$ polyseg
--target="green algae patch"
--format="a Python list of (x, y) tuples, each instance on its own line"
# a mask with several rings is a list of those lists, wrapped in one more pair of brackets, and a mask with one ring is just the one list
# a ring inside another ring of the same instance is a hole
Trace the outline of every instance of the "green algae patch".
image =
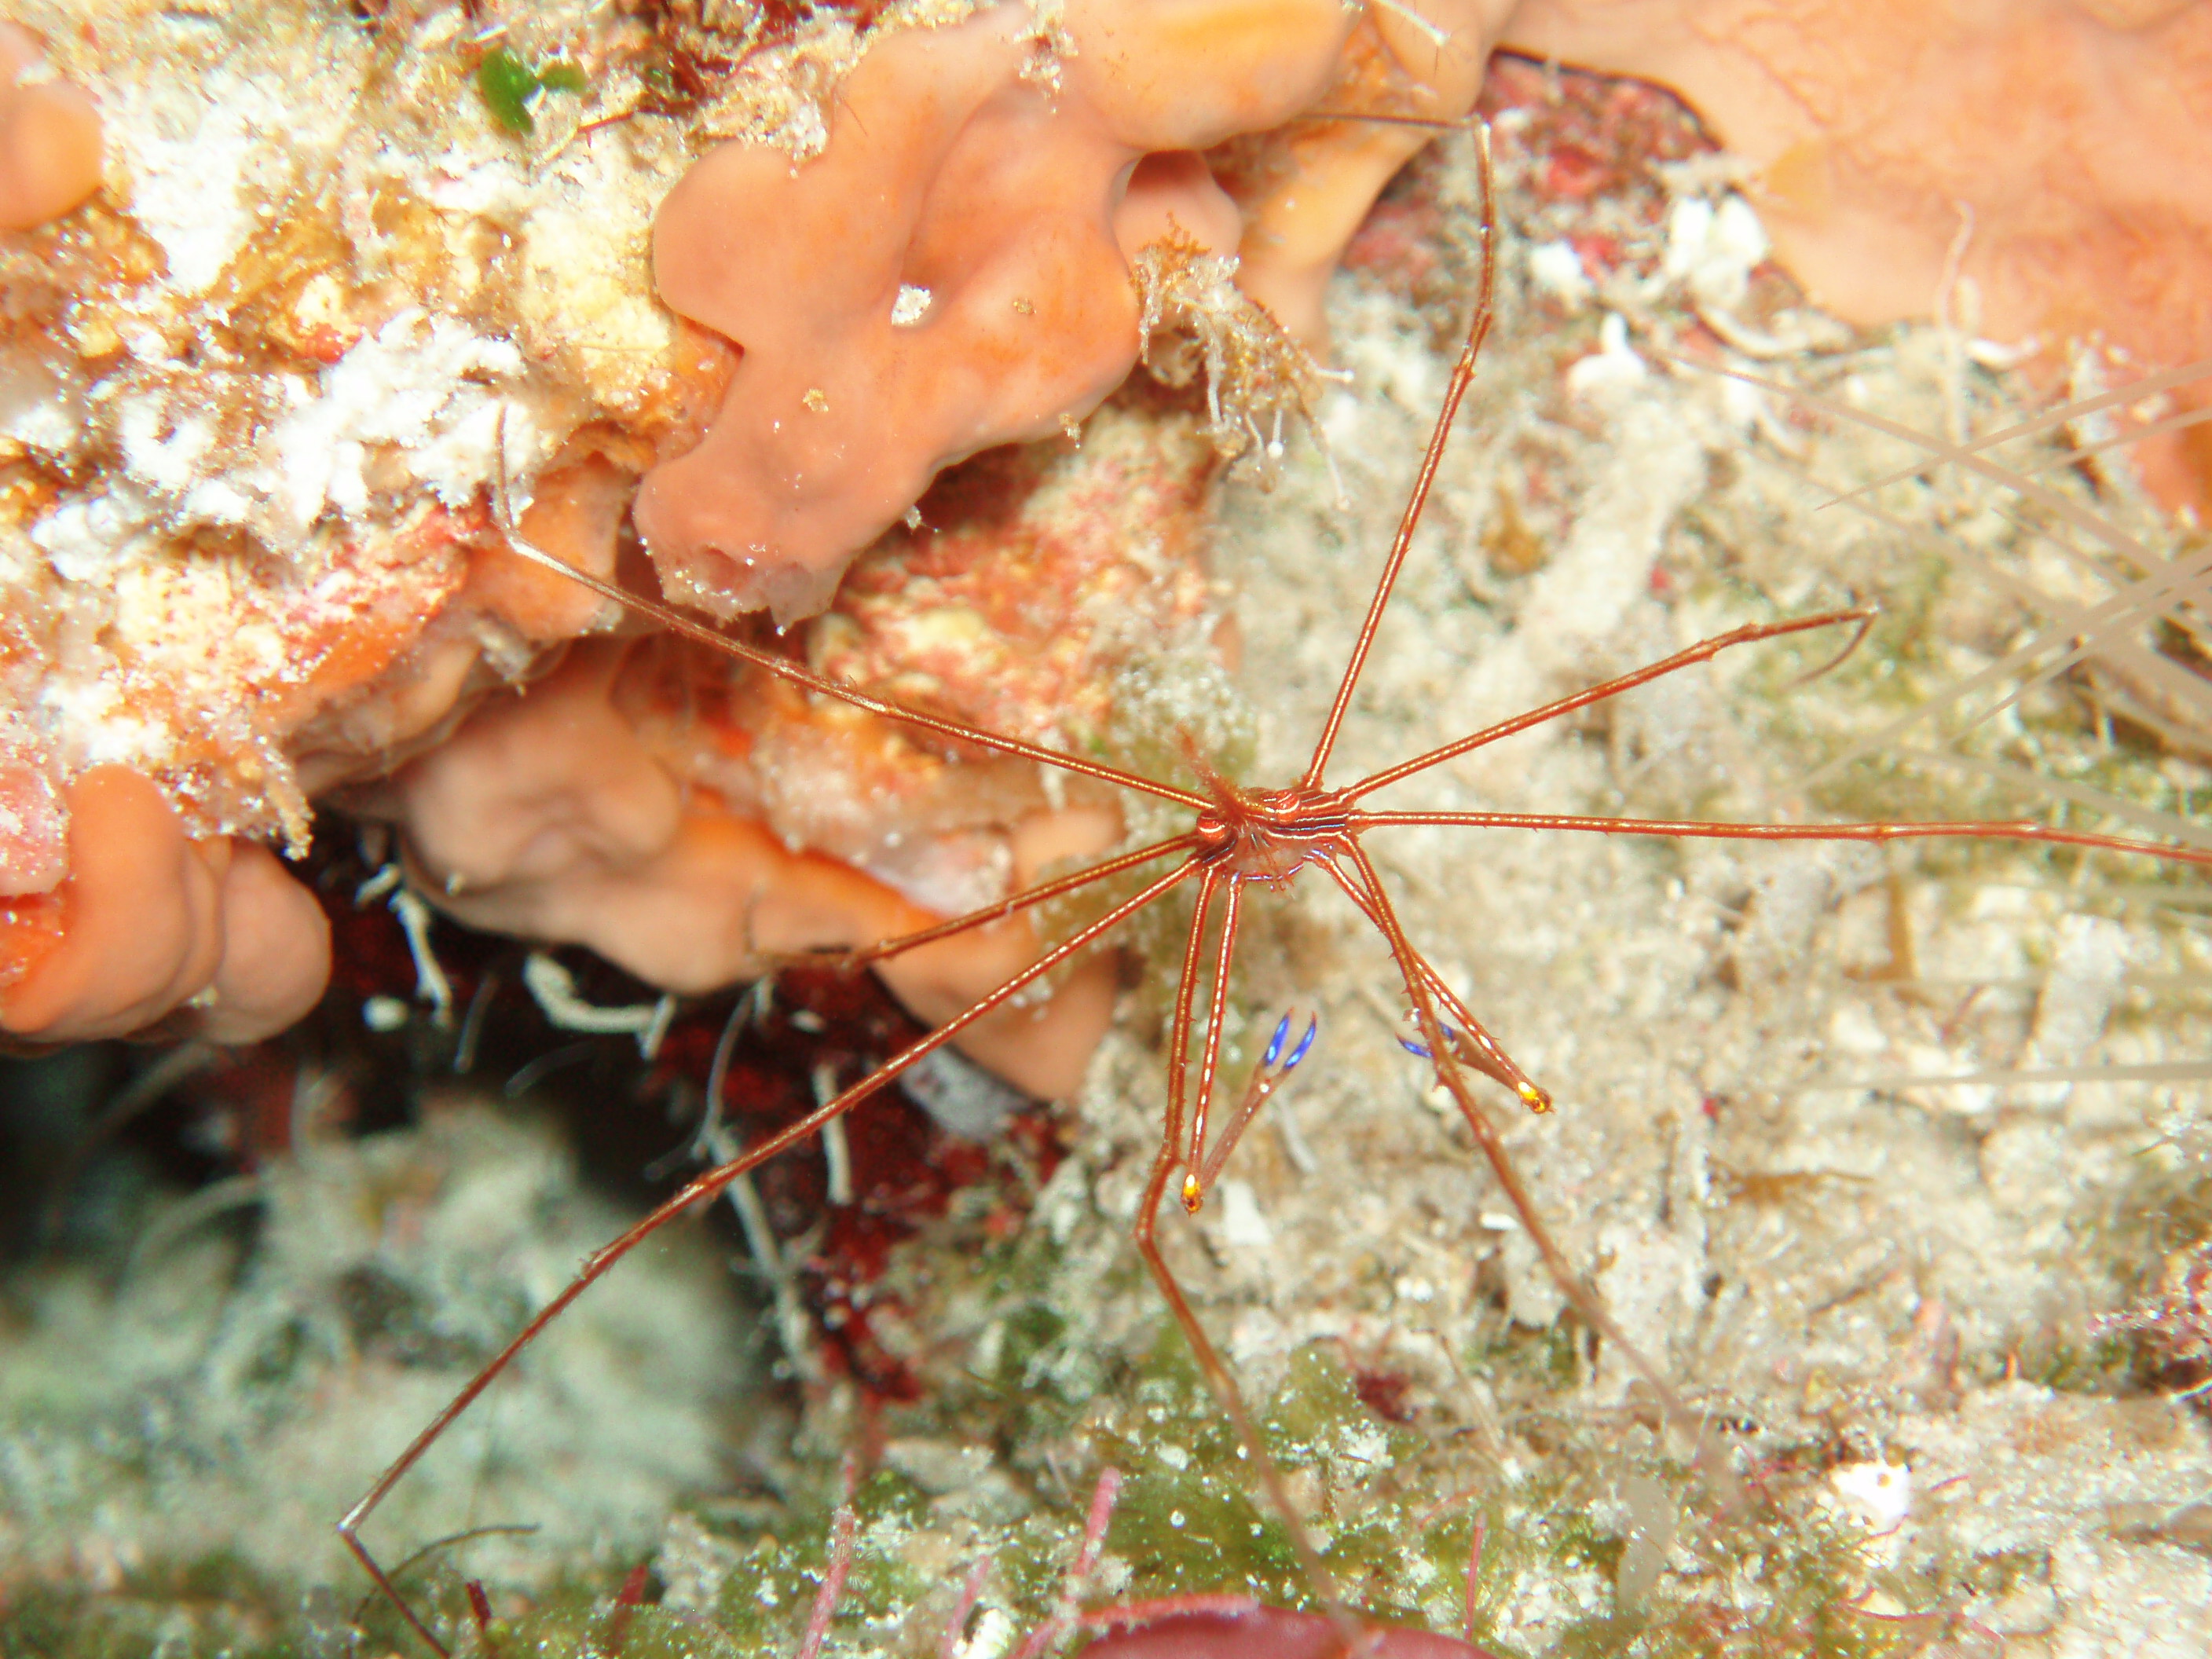
[[(659, 1585), (662, 1604), (624, 1605), (613, 1590), (614, 1578), (541, 1596), (526, 1613), (494, 1621), (492, 1637), (498, 1651), (527, 1653), (539, 1659), (578, 1659), (618, 1651), (627, 1659), (722, 1659), (722, 1656), (781, 1655), (796, 1652), (833, 1557), (834, 1510), (817, 1508), (789, 1516), (745, 1541), (693, 1523), (691, 1535), (721, 1558), (714, 1581), (702, 1597), (696, 1585)], [(852, 1498), (856, 1528), (849, 1570), (834, 1613), (830, 1651), (870, 1652), (928, 1600), (938, 1579), (909, 1559), (914, 1538), (928, 1520), (927, 1498), (910, 1483), (888, 1472), (864, 1480)], [(661, 1574), (671, 1571), (671, 1555), (665, 1547), (655, 1559)]]
[(218, 1554), (187, 1561), (148, 1565), (128, 1572), (118, 1587), (96, 1592), (76, 1585), (13, 1584), (0, 1602), (0, 1659), (136, 1659), (152, 1652), (185, 1656), (224, 1654), (231, 1659), (279, 1659), (299, 1651), (285, 1620), (276, 1613), (285, 1600), (268, 1579), (236, 1559)]
[(1560, 1322), (1539, 1328), (1506, 1322), (1501, 1329), (1471, 1346), (1464, 1356), (1470, 1372), (1477, 1376), (1495, 1375), (1510, 1382), (1552, 1389), (1571, 1389), (1579, 1380), (1581, 1364), (1578, 1350), (1582, 1328), (1564, 1316)]
[(513, 1622), (495, 1620), (489, 1630), (489, 1648), (497, 1654), (527, 1654), (534, 1659), (566, 1659), (619, 1653), (623, 1659), (749, 1659), (769, 1650), (750, 1646), (697, 1616), (652, 1606), (625, 1606), (605, 1598), (588, 1607), (573, 1607)]
[(537, 126), (532, 106), (544, 92), (581, 93), (589, 83), (578, 65), (557, 59), (533, 68), (505, 47), (488, 52), (478, 63), (474, 76), (477, 93), (494, 121), (505, 131), (518, 137), (533, 135)]
[(1249, 1495), (1219, 1474), (1154, 1465), (1127, 1480), (1108, 1535), (1108, 1547), (1133, 1568), (1128, 1596), (1137, 1601), (1194, 1593), (1249, 1594), (1272, 1604), (1297, 1606), (1311, 1601), (1286, 1531), (1278, 1519), (1263, 1515)]
[(1279, 1604), (1295, 1605), (1306, 1593), (1294, 1550), (1279, 1519), (1264, 1512), (1253, 1498), (1254, 1473), (1232, 1426), (1220, 1411), (1180, 1332), (1170, 1327), (1158, 1340), (1127, 1391), (1133, 1407), (1122, 1421), (1092, 1436), (1100, 1460), (1120, 1469), (1125, 1480), (1107, 1539), (1109, 1550), (1131, 1565), (1127, 1600), (1207, 1592), (1250, 1594)]
[[(1279, 1607), (1318, 1607), (1321, 1600), (1304, 1573), (1286, 1525), (1267, 1503), (1256, 1469), (1206, 1387), (1178, 1331), (1164, 1332), (1131, 1386), (1134, 1419), (1093, 1437), (1097, 1451), (1126, 1476), (1107, 1544), (1130, 1573), (1119, 1601), (1205, 1593), (1249, 1595)], [(1433, 1617), (1431, 1588), (1463, 1572), (1472, 1522), (1465, 1504), (1437, 1506), (1421, 1474), (1420, 1437), (1383, 1423), (1360, 1401), (1354, 1379), (1331, 1347), (1316, 1345), (1293, 1354), (1283, 1382), (1255, 1415), (1260, 1436), (1341, 1591), (1368, 1616), (1425, 1620)]]
[(1690, 1659), (1729, 1653), (1788, 1653), (1808, 1659), (1900, 1659), (1906, 1654), (1929, 1651), (1945, 1634), (1942, 1614), (1866, 1613), (1865, 1564), (1858, 1540), (1815, 1522), (1777, 1522), (1718, 1523), (1692, 1545), (1705, 1571), (1692, 1583), (1691, 1591), (1657, 1594), (1648, 1609), (1617, 1609), (1571, 1626), (1554, 1650), (1561, 1659)]

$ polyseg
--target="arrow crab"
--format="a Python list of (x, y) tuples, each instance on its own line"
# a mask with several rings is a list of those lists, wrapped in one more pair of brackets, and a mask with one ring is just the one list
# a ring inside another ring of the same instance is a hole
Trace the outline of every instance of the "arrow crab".
[[(1307, 1595), (1340, 1617), (1359, 1587), (1345, 1582), (1340, 1553), (1323, 1541), (1315, 1497), (1297, 1470), (1285, 1468), (1279, 1435), (1238, 1379), (1254, 1353), (1294, 1345), (1298, 1332), (1243, 1328), (1223, 1340), (1189, 1289), (1193, 1269), (1170, 1263), (1162, 1224), (1170, 1199), (1265, 1260), (1270, 1231), (1237, 1174), (1260, 1138), (1247, 1135), (1269, 1113), (1289, 1104), (1280, 1085), (1309, 1053), (1296, 1022), (1278, 1023), (1270, 1042), (1245, 1047), (1234, 977), (1240, 953), (1261, 932), (1278, 944), (1295, 926), (1267, 920), (1272, 900), (1318, 888), (1340, 920), (1371, 929), (1403, 1000), (1384, 1024), (1388, 1040), (1410, 1050), (1426, 1069), (1415, 1091), (1450, 1126), (1431, 1133), (1473, 1146), (1503, 1197), (1502, 1210), (1465, 1198), (1455, 1209), (1408, 1212), (1407, 1231), (1447, 1237), (1451, 1225), (1488, 1233), (1504, 1265), (1482, 1294), (1507, 1304), (1516, 1325), (1529, 1329), (1555, 1322), (1562, 1307), (1573, 1335), (1561, 1364), (1608, 1381), (1624, 1421), (1645, 1430), (1704, 1479), (1722, 1510), (1742, 1510), (1767, 1471), (1728, 1439), (1750, 1441), (1757, 1426), (1733, 1419), (1717, 1401), (1679, 1389), (1670, 1361), (1670, 1324), (1703, 1316), (1732, 1289), (1682, 1240), (1683, 1218), (1674, 1212), (1724, 1185), (1748, 1194), (1767, 1218), (1811, 1192), (1843, 1190), (1873, 1178), (1848, 1161), (1802, 1167), (1728, 1167), (1714, 1144), (1746, 1119), (1753, 1126), (1777, 1109), (1751, 1097), (1772, 1079), (1744, 1077), (1741, 1057), (1720, 1051), (1732, 1037), (1716, 1035), (1716, 1073), (1735, 1072), (1733, 1086), (1708, 1079), (1685, 1100), (1680, 1068), (1618, 1110), (1642, 1109), (1662, 1121), (1676, 1148), (1674, 1166), (1645, 1196), (1658, 1219), (1561, 1239), (1522, 1175), (1531, 1118), (1552, 1115), (1559, 1053), (1533, 1058), (1478, 1017), (1480, 998), (1457, 988), (1474, 976), (1496, 981), (1528, 953), (1501, 931), (1492, 964), (1444, 960), (1421, 939), (1449, 921), (1458, 951), (1468, 950), (1469, 929), (1453, 914), (1470, 902), (1415, 871), (1413, 903), (1390, 840), (1431, 837), (1436, 831), (1557, 831), (1631, 857), (1626, 849), (1654, 842), (1663, 848), (1717, 842), (1724, 851), (1811, 848), (1875, 848), (1877, 866), (1778, 865), (1747, 875), (1733, 898), (1716, 891), (1713, 866), (1655, 866), (1644, 872), (1683, 915), (1701, 913), (1706, 942), (1726, 930), (1720, 914), (1757, 912), (1733, 963), (1704, 976), (1662, 960), (1597, 975), (1605, 995), (1638, 1019), (1698, 1024), (1723, 1033), (1725, 1023), (1712, 1017), (1714, 997), (1755, 994), (1791, 931), (1801, 951), (1823, 908), (1843, 895), (1862, 912), (1870, 912), (1879, 938), (1858, 975), (1912, 992), (1909, 1023), (1930, 1026), (1937, 1062), (1994, 1052), (1972, 1042), (1975, 995), (1936, 1009), (1944, 975), (1915, 966), (1916, 925), (1926, 929), (1924, 895), (1917, 896), (1909, 873), (1878, 863), (1881, 849), (1911, 842), (1966, 842), (2127, 855), (2173, 866), (2212, 864), (2212, 851), (2185, 844), (1996, 816), (1916, 822), (1887, 811), (1854, 822), (1795, 817), (1711, 821), (1688, 813), (1498, 811), (1462, 805), (1458, 794), (1490, 788), (1494, 776), (1480, 768), (1498, 744), (1578, 722), (1606, 740), (1585, 746), (1632, 770), (1646, 760), (1658, 768), (1644, 788), (1696, 805), (1725, 795), (1726, 756), (1671, 754), (1630, 720), (1612, 718), (1633, 692), (1666, 694), (1698, 684), (1689, 671), (1755, 657), (1762, 646), (1819, 646), (1792, 668), (1838, 676), (1852, 671), (1852, 649), (1878, 635), (1882, 612), (1836, 594), (1837, 601), (1717, 629), (1528, 710), (1425, 745), (1351, 781), (1332, 780), (1340, 740), (1360, 723), (1359, 696), (1382, 666), (1403, 696), (1409, 675), (1417, 687), (1422, 664), (1417, 650), (1386, 665), (1395, 602), (1402, 607), (1419, 553), (1437, 550), (1424, 517), (1441, 501), (1466, 523), (1483, 522), (1491, 573), (1460, 574), (1472, 589), (1510, 569), (1517, 556), (1511, 508), (1486, 511), (1443, 484), (1448, 444), (1497, 312), (1497, 218), (1486, 134), (1477, 164), (1483, 210), (1471, 316), (1379, 573), (1366, 592), (1349, 652), (1336, 650), (1316, 734), (1308, 738), (1287, 786), (1246, 788), (1206, 769), (1192, 787), (1134, 773), (1089, 756), (1060, 752), (924, 712), (824, 678), (658, 603), (580, 576), (517, 540), (516, 549), (673, 632), (743, 659), (811, 695), (836, 700), (963, 750), (982, 750), (1127, 792), (1159, 813), (1188, 814), (1171, 831), (933, 928), (845, 955), (841, 964), (855, 971), (893, 955), (1033, 907), (1060, 906), (1079, 917), (1031, 967), (775, 1136), (702, 1175), (596, 1253), (397, 1459), (339, 1525), (345, 1542), (422, 1639), (442, 1653), (440, 1636), (401, 1593), (361, 1535), (384, 1498), (561, 1312), (626, 1255), (678, 1216), (709, 1201), (769, 1160), (803, 1144), (971, 1024), (1116, 933), (1181, 901), (1179, 970), (1166, 1014), (1164, 1110), (1126, 1217), (1147, 1274), (1187, 1346), (1197, 1372), (1235, 1430), (1233, 1456), (1258, 1489)], [(2008, 1083), (2024, 1090), (2065, 1088), (2082, 1073), (2081, 1047), (2061, 1053), (2039, 1017), (2015, 1075), (1986, 1066), (1911, 1078), (1805, 1075), (1803, 1087), (1844, 1090), (1862, 1103), (1912, 1089), (1989, 1093)], [(1960, 1341), (1941, 1297), (1922, 1278), (1899, 1355), (1928, 1375), (1913, 1384), (1936, 1395), (1958, 1387)], [(1636, 1535), (1612, 1565), (1623, 1607), (1631, 1607), (1662, 1570), (1673, 1528), (1650, 1517), (1668, 1506), (1646, 1494), (1624, 1497)], [(1825, 1291), (1803, 1288), (1799, 1305), (1832, 1297), (1815, 1312), (1870, 1308), (1895, 1298), (1896, 1262), (1855, 1263)], [(1477, 1294), (1473, 1280), (1453, 1289), (1433, 1284), (1409, 1269), (1394, 1278), (1389, 1295), (1413, 1307)], [(1401, 807), (1370, 799), (1415, 779), (1449, 781), (1440, 801)], [(1901, 1041), (1863, 1041), (1845, 1019), (1835, 1049), (1879, 1073), (1870, 1056), (1898, 1050)], [(1979, 1123), (2004, 1103), (1941, 1103), (1923, 1113), (1936, 1124)], [(1330, 1200), (1353, 1212), (1375, 1195), (1366, 1176), (1340, 1170)], [(1387, 1418), (1392, 1365), (1378, 1362), (1360, 1394)], [(1880, 1462), (1875, 1453), (1854, 1453), (1845, 1425), (1834, 1428), (1833, 1467)], [(1584, 1170), (1549, 1182), (1554, 1204), (1593, 1187), (1613, 1200)], [(1280, 1125), (1284, 1162), (1301, 1164), (1299, 1120), (1310, 1122), (1312, 1108)], [(1539, 659), (1548, 642), (1541, 617), (1524, 607), (1520, 626)], [(1472, 1413), (1498, 1464), (1511, 1463), (1485, 1406)], [(1662, 591), (1666, 568), (1647, 550), (1639, 573), (1654, 594)], [(1429, 688), (1431, 715), (1447, 718), (1458, 691)], [(1646, 447), (1678, 471), (1685, 464), (1658, 432)], [(1647, 479), (1652, 494), (1687, 499), (1692, 485)], [(1274, 642), (1297, 653), (1298, 618), (1285, 618)], [(2028, 500), (2062, 518), (2072, 510), (2049, 489)], [(1498, 1116), (1490, 1085), (1503, 1090), (1522, 1121)], [(1582, 624), (1555, 617), (1551, 641), (1577, 636)], [(1501, 669), (1474, 690), (1495, 693), (1514, 677)], [(1945, 459), (1974, 465), (1974, 450), (1948, 446)], [(1620, 341), (1601, 342), (1597, 357), (1624, 356)], [(2101, 624), (2095, 605), (2079, 605), (2092, 632)], [(1340, 1324), (1335, 1334), (1356, 1346), (1361, 1332)], [(1639, 972), (1660, 1000), (1639, 1000)], [(1604, 559), (1588, 546), (1585, 564), (1601, 571)], [(2007, 1122), (1983, 1139), (2014, 1139)], [(1281, 971), (1262, 968), (1254, 976), (1265, 981)], [(1449, 1171), (1462, 1188), (1469, 1184), (1460, 1168)]]

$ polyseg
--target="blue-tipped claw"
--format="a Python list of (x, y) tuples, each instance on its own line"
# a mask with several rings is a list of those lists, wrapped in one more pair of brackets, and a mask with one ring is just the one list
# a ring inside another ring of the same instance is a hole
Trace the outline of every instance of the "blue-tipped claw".
[[(1428, 1046), (1401, 1036), (1398, 1039), (1401, 1046), (1408, 1052), (1423, 1060), (1431, 1060), (1433, 1056)], [(1455, 1045), (1462, 1041), (1461, 1036), (1455, 1029), (1448, 1025), (1442, 1025), (1441, 1029), (1447, 1041)]]
[(1297, 1066), (1310, 1051), (1317, 1037), (1318, 1027), (1317, 1016), (1310, 1018), (1307, 1029), (1285, 1059), (1284, 1054), (1292, 1028), (1291, 1013), (1286, 1012), (1279, 1020), (1266, 1049), (1261, 1064), (1262, 1069), (1276, 1069), (1279, 1061), (1279, 1075), (1285, 1075)]

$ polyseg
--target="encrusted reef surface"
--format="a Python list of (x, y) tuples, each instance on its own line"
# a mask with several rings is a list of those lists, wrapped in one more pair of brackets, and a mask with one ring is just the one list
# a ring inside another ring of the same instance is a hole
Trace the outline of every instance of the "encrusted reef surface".
[[(1862, 849), (1414, 830), (1372, 843), (1425, 950), (1560, 1107), (1498, 1120), (1570, 1254), (1729, 1449), (1735, 1481), (1703, 1473), (1632, 1372), (1574, 1321), (1417, 1060), (1381, 944), (1327, 889), (1255, 903), (1228, 1067), (1241, 1078), (1285, 1007), (1322, 1031), (1194, 1223), (1170, 1219), (1168, 1250), (1236, 1373), (1347, 1599), (1382, 1617), (1457, 1633), (1479, 1528), (1471, 1638), (1495, 1653), (2198, 1654), (2210, 1643), (2212, 1434), (2185, 1390), (2212, 1376), (2203, 883), (2155, 864), (2009, 846)], [(2115, 374), (2099, 353), (2057, 354), (2041, 388), (1962, 330), (1850, 331), (1813, 308), (1767, 258), (1758, 212), (1680, 107), (1651, 88), (1509, 64), (1492, 76), (1502, 204), (1500, 323), (1331, 775), (1348, 778), (1737, 623), (1869, 600), (1883, 611), (1864, 643), (1760, 647), (1427, 776), (1407, 804), (1707, 818), (2043, 816), (2200, 840), (2209, 757), (2200, 615), (2185, 603), (2208, 550), (2150, 501), (2107, 422), (2159, 420), (2157, 403), (2088, 410), (1990, 453), (2041, 495), (1855, 424), (1855, 412), (1959, 437), (1998, 433)], [(963, 1651), (1003, 1655), (1054, 1611), (1100, 1468), (1127, 1475), (1085, 1606), (1223, 1591), (1310, 1606), (1307, 1583), (1125, 1239), (1158, 1130), (1179, 918), (1143, 928), (1103, 1050), (1070, 1105), (963, 1148), (894, 1095), (830, 1153), (796, 1153), (760, 1182), (765, 1234), (740, 1243), (769, 1311), (748, 1343), (686, 1231), (591, 1296), (371, 1528), (453, 1641), (501, 1652), (790, 1653), (832, 1553), (830, 1513), (848, 1477), (859, 1536), (829, 1651), (936, 1653), (971, 1565), (988, 1556)], [(305, 1069), (283, 1105), (299, 1154), (240, 1186), (143, 1198), (156, 1229), (128, 1261), (46, 1264), (9, 1277), (0, 1462), (0, 1633), (21, 1651), (387, 1652), (404, 1640), (320, 1528), (616, 1219), (575, 1191), (563, 1152), (523, 1108), (441, 1096), (418, 1126), (351, 1144), (328, 1134)], [(1337, 386), (1313, 393), (1327, 456), (1294, 430), (1269, 488), (1233, 474), (1221, 493), (1212, 587), (1170, 614), (1194, 632), (1233, 617), (1234, 691), (1196, 650), (1121, 669), (1115, 696), (1144, 717), (1105, 740), (1277, 781), (1301, 769), (1417, 461), (1471, 291), (1476, 189), (1463, 136), (1416, 167), (1370, 216), (1326, 298)], [(967, 572), (896, 537), (860, 564), (820, 648), (934, 688), (890, 594)], [(353, 975), (336, 994), (451, 1069), (465, 1030), (393, 1006), (412, 981)], [(910, 1032), (889, 1015), (795, 1064), (798, 1100)], [(957, 1070), (913, 1090), (975, 1134), (1008, 1103)], [(691, 1066), (686, 1139), (723, 1002), (670, 1038), (663, 1063)], [(762, 1046), (811, 1006), (789, 985), (739, 1033), (738, 1071)], [(947, 477), (943, 503), (1006, 471), (1065, 475), (1058, 445)], [(1200, 405), (1140, 385), (1127, 399), (1192, 444)], [(1816, 393), (1820, 407), (1710, 373), (1726, 360)], [(1115, 454), (1121, 404), (1076, 453)], [(643, 672), (630, 727), (660, 741)], [(1073, 695), (1050, 711), (1073, 733), (1097, 718)]]
[[(651, 443), (690, 412), (678, 386), (715, 356), (652, 301), (644, 248), (652, 209), (686, 158), (651, 133), (533, 158), (475, 94), (458, 9), (399, 41), (317, 8), (271, 7), (230, 16), (120, 6), (18, 10), (48, 35), (61, 66), (98, 87), (114, 189), (8, 249), (7, 285), (19, 322), (9, 357), (15, 468), (10, 619), (27, 635), (9, 654), (19, 711), (74, 710), (37, 722), (58, 775), (116, 761), (163, 775), (204, 829), (304, 838), (307, 794), (362, 759), (417, 738), (447, 713), (477, 658), (519, 673), (535, 636), (577, 631), (593, 614), (549, 620), (494, 601), (447, 612), (446, 601), (471, 579), (488, 489), (504, 459), (519, 488), (568, 444), (581, 467), (599, 447)], [(364, 705), (358, 691), (410, 649), (421, 656), (412, 682)], [(596, 8), (538, 9), (548, 40), (576, 33)], [(575, 91), (543, 100), (573, 136)], [(442, 616), (443, 650), (421, 647), (423, 625)], [(621, 44), (603, 27), (587, 42), (604, 55)]]
[[(1122, 661), (1204, 634), (1216, 619), (1193, 532), (1211, 464), (1181, 441), (1186, 410), (1133, 446), (1113, 416), (1058, 489), (1031, 469), (1045, 524), (1027, 554), (968, 559), (957, 506), (924, 499), (945, 466), (1009, 440), (1080, 436), (1158, 325), (1196, 313), (1287, 377), (1284, 391), (1212, 398), (1212, 435), (1228, 452), (1279, 440), (1281, 416), (1309, 403), (1320, 286), (1376, 190), (1480, 84), (1487, 11), (1466, 3), (1367, 12), (1323, 0), (1191, 8), (918, 1), (889, 8), (682, 7), (249, 6), (205, 14), (118, 1), (94, 9), (25, 8), (32, 45), (0, 169), (31, 178), (46, 117), (95, 112), (104, 165), (7, 246), (5, 769), (0, 769), (0, 1028), (49, 1042), (173, 1024), (229, 1041), (278, 1030), (313, 1004), (327, 969), (327, 934), (262, 845), (303, 852), (317, 800), (399, 825), (407, 880), (467, 919), (592, 946), (668, 990), (721, 987), (789, 951), (872, 940), (959, 908), (1036, 862), (1112, 841), (1111, 815), (1016, 787), (950, 751), (714, 665), (564, 647), (622, 626), (620, 609), (523, 555), (639, 581), (724, 618), (765, 610), (763, 643), (1040, 738), (1097, 743)], [(834, 623), (785, 635), (829, 605), (848, 568), (902, 522), (971, 580), (915, 583), (845, 622), (900, 643), (854, 654)], [(978, 1031), (975, 1051), (1031, 1089), (1065, 1091), (1104, 1014), (1073, 987), (1013, 1036)], [(1022, 918), (965, 965), (908, 966), (898, 994), (940, 1019), (1040, 947)], [(781, 776), (802, 757), (851, 810), (794, 804)], [(1200, 151), (1242, 139), (1236, 198)], [(1326, 102), (1337, 119), (1307, 124), (1291, 156), (1284, 124)], [(997, 632), (1034, 667), (1013, 694)]]

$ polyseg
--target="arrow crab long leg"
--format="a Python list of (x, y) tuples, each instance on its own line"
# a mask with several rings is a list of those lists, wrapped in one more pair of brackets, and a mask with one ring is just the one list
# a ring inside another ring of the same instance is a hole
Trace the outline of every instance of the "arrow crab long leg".
[(1480, 264), (1474, 315), (1447, 385), (1440, 410), (1369, 605), (1300, 787), (1308, 792), (1318, 789), (1436, 480), (1459, 408), (1474, 384), (1480, 349), (1493, 324), (1497, 264), (1496, 189), (1489, 129), (1486, 125), (1475, 128), (1480, 198)]
[[(1186, 1170), (1182, 1192), (1186, 1206), (1194, 1210), (1200, 1177), (1204, 1103), (1214, 1079), (1226, 1011), (1225, 995), (1235, 939), (1240, 884), (1208, 866), (1202, 875), (1179, 979), (1169, 1062), (1169, 1102), (1162, 1139), (1139, 1202), (1134, 1231), (1136, 1246), (1211, 1389), (1231, 1419), (1280, 1519), (1284, 1521), (1309, 1582), (1347, 1635), (1357, 1630), (1315, 1545), (1291, 1502), (1288, 1489), (1263, 1442), (1247, 1404), (1165, 1258), (1158, 1238), (1158, 1218), (1176, 1170)], [(1222, 937), (1206, 1024), (1196, 1129), (1186, 1164), (1183, 1140), (1192, 1016), (1215, 896), (1224, 884)]]
[(1732, 823), (1471, 811), (1401, 811), (1354, 814), (1352, 823), (1358, 829), (1410, 825), (1544, 830), (1656, 837), (1835, 842), (1947, 839), (1999, 840), (2073, 847), (2153, 857), (2212, 866), (2212, 850), (2089, 832), (2065, 830), (2025, 821), (1869, 822), (1852, 823)]
[(730, 635), (672, 606), (631, 592), (576, 568), (510, 533), (506, 545), (520, 556), (673, 632), (775, 675), (805, 690), (961, 744), (978, 746), (1193, 808), (1207, 805), (1206, 797), (1073, 754), (984, 730), (874, 696), (856, 686), (820, 676), (794, 662)]

